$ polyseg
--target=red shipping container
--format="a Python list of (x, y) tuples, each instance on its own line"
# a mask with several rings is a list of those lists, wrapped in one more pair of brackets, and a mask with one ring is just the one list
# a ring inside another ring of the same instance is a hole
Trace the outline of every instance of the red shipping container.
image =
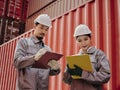
[(4, 0), (0, 0), (0, 16), (3, 16), (4, 14), (5, 3)]
[[(120, 5), (120, 1), (118, 0), (94, 0), (91, 2), (85, 3), (84, 5), (80, 5), (80, 6), (70, 11), (63, 14), (63, 15), (53, 19), (52, 22), (53, 27), (49, 31), (46, 37), (45, 38), (45, 43), (51, 47), (53, 51), (59, 52), (64, 54), (64, 56), (61, 61), (60, 59), (61, 69), (61, 73), (57, 76), (54, 77), (50, 77), (49, 90), (69, 90), (69, 86), (63, 83), (62, 81), (63, 73), (65, 68), (66, 62), (66, 56), (69, 55), (73, 54), (78, 52), (79, 48), (76, 43), (74, 37), (73, 39), (74, 28), (81, 23), (84, 23), (88, 25), (91, 29), (93, 33), (92, 34), (92, 38), (93, 42), (92, 44), (101, 49), (105, 52), (110, 62), (112, 75), (110, 81), (104, 86), (104, 90), (120, 90), (120, 41), (120, 14), (120, 9), (119, 11)], [(0, 90), (15, 90), (16, 80), (16, 73), (15, 69), (12, 64), (13, 60), (14, 50), (16, 43), (19, 38), (26, 37), (30, 36), (35, 31), (31, 30), (33, 31), (29, 31), (22, 35), (0, 46), (0, 61), (1, 75), (0, 73), (1, 79), (1, 85)], [(28, 20), (28, 27), (26, 28), (30, 28), (33, 24), (33, 21), (35, 17), (33, 19), (33, 17)]]
[[(8, 11), (7, 11), (7, 15), (8, 17), (11, 17), (15, 19), (20, 19), (24, 21), (26, 20), (26, 16), (23, 16), (27, 14), (27, 7), (24, 6), (27, 6), (28, 2), (27, 0), (10, 0), (8, 1)], [(25, 11), (25, 12), (24, 12)], [(24, 14), (23, 14), (24, 13)]]

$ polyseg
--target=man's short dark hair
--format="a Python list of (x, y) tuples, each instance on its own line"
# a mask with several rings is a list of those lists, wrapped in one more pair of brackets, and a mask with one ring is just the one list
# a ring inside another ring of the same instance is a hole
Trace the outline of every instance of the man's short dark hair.
[(39, 23), (37, 22), (35, 22), (36, 27)]

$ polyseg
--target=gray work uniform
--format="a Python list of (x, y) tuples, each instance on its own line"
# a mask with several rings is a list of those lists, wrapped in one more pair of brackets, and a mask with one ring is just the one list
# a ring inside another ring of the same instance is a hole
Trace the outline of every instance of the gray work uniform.
[(36, 68), (32, 68), (32, 65), (35, 63), (34, 56), (41, 48), (46, 48), (49, 50), (47, 51), (51, 51), (51, 49), (46, 45), (44, 45), (44, 47), (43, 46), (35, 36), (32, 36), (28, 38), (23, 38), (18, 41), (15, 52), (14, 59), (14, 65), (17, 69), (18, 73), (17, 83), (17, 87), (18, 89), (16, 90), (48, 90), (49, 75), (56, 75), (60, 73), (60, 70), (50, 70), (50, 68), (48, 69)]
[[(108, 82), (110, 78), (111, 74), (110, 73), (110, 67), (109, 62), (106, 57), (103, 51), (100, 50), (93, 47), (91, 47), (87, 50), (87, 54), (89, 54), (91, 62), (94, 72), (88, 72), (83, 70), (82, 74), (81, 79), (72, 79), (70, 75), (67, 71), (67, 68), (64, 74), (63, 80), (66, 84), (67, 83), (71, 85), (71, 90), (102, 90), (102, 86), (103, 84)], [(83, 54), (82, 48), (78, 54), (79, 55)]]

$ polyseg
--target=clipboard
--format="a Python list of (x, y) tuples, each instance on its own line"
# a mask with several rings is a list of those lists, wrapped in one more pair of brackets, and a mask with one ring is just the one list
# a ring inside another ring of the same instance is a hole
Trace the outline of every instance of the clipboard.
[(54, 60), (58, 61), (63, 55), (64, 54), (54, 53), (56, 52), (51, 52), (47, 51), (44, 55), (41, 56), (39, 60), (35, 62), (32, 66), (34, 68), (41, 68), (46, 69), (50, 67), (47, 65), (49, 61), (54, 59)]
[[(88, 54), (83, 54), (85, 55), (80, 55), (68, 56), (66, 57), (67, 61), (67, 63), (71, 69), (72, 69), (76, 68), (73, 66), (76, 65), (80, 67), (84, 70), (89, 72), (93, 72), (92, 64), (91, 63), (90, 58)], [(80, 78), (80, 76), (72, 76), (72, 78), (76, 79)]]

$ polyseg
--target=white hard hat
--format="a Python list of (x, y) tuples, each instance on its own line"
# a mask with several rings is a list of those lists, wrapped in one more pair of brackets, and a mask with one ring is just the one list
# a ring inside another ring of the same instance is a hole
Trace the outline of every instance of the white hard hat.
[(45, 25), (49, 27), (53, 26), (52, 25), (51, 22), (51, 18), (46, 14), (42, 14), (38, 16), (34, 21), (34, 23), (38, 22), (40, 24)]
[(75, 37), (80, 35), (91, 34), (91, 31), (88, 26), (84, 24), (81, 24), (75, 28), (74, 37)]

